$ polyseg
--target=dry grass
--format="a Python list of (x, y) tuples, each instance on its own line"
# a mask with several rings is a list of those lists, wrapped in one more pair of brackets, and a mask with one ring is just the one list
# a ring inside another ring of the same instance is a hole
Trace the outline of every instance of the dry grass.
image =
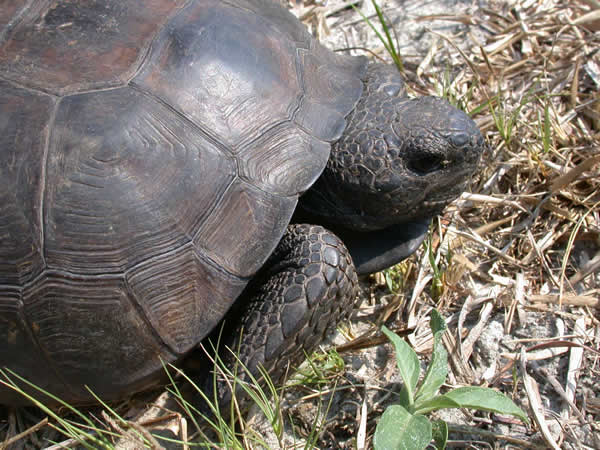
[[(456, 90), (464, 92), (470, 84), (476, 86), (471, 104), (485, 106), (476, 117), (491, 144), (490, 155), (471, 194), (463, 196), (451, 217), (451, 226), (440, 227), (440, 234), (458, 257), (448, 269), (447, 290), (438, 301), (448, 312), (459, 311), (459, 319), (478, 309), (479, 317), (458, 346), (457, 362), (453, 367), (457, 381), (465, 383), (484, 382), (498, 386), (503, 382), (512, 385), (512, 361), (520, 362), (518, 397), (526, 397), (534, 427), (529, 431), (540, 430), (545, 445), (555, 449), (565, 440), (577, 448), (598, 448), (600, 435), (600, 416), (597, 409), (585, 406), (600, 398), (599, 331), (600, 201), (600, 101), (598, 96), (600, 70), (598, 52), (600, 41), (598, 15), (595, 22), (586, 20), (589, 8), (575, 2), (527, 1), (512, 9), (499, 1), (483, 12), (490, 16), (484, 20), (472, 17), (472, 24), (488, 28), (489, 38), (467, 56), (469, 66)], [(554, 339), (546, 340), (533, 334), (519, 345), (519, 350), (490, 376), (477, 380), (470, 369), (469, 358), (479, 334), (494, 315), (501, 314), (507, 335), (519, 323), (524, 330), (532, 312), (545, 313), (535, 316), (553, 323)], [(549, 380), (554, 395), (564, 400), (556, 413), (564, 427), (550, 430), (549, 422), (555, 422), (547, 403), (541, 402), (536, 380)], [(543, 364), (527, 362), (538, 359), (562, 358), (567, 374), (546, 371)], [(584, 437), (576, 430), (585, 424), (596, 431)], [(538, 343), (553, 351), (541, 355)]]
[[(429, 310), (435, 306), (450, 320), (446, 343), (452, 357), (450, 384), (489, 385), (513, 395), (530, 414), (532, 425), (527, 427), (506, 418), (495, 417), (493, 423), (505, 427), (489, 431), (491, 422), (484, 417), (468, 416), (470, 428), (454, 427), (460, 433), (519, 447), (532, 446), (531, 436), (537, 436), (540, 447), (600, 448), (600, 322), (600, 99), (600, 1), (528, 0), (507, 2), (491, 0), (487, 8), (474, 10), (471, 14), (447, 15), (442, 19), (466, 25), (470, 46), (456, 42), (457, 36), (443, 35), (428, 56), (405, 61), (406, 76), (415, 93), (444, 94), (472, 113), (489, 142), (489, 151), (470, 190), (449, 208), (432, 235), (431, 254), (423, 249), (391, 274), (401, 286), (396, 294), (383, 297), (384, 276), (375, 277), (370, 292), (372, 334), (384, 320), (393, 328), (415, 328), (407, 339), (426, 359), (431, 343), (427, 325)], [(329, 435), (356, 433), (356, 447), (368, 447), (378, 408), (371, 404), (368, 422), (365, 414), (331, 419), (325, 430)], [(504, 353), (490, 371), (483, 367), (475, 352), (480, 337), (493, 320), (501, 320), (506, 346), (514, 351)], [(326, 17), (339, 13), (337, 2), (328, 8), (292, 2), (308, 24), (325, 33)], [(0, 416), (0, 440), (27, 428), (26, 423), (16, 424), (17, 416), (11, 415), (8, 423)], [(542, 321), (553, 335), (540, 337), (527, 323)], [(25, 432), (32, 449), (38, 441), (36, 434), (45, 423)], [(538, 383), (542, 378), (549, 382), (540, 399)], [(553, 426), (552, 414), (559, 416), (562, 427)], [(357, 405), (363, 401), (354, 389)], [(355, 18), (344, 22), (355, 27)], [(547, 400), (553, 396), (565, 402)]]
[[(468, 14), (421, 17), (422, 22), (440, 19), (467, 25), (462, 36), (441, 35), (426, 57), (404, 64), (408, 81), (417, 94), (443, 94), (472, 113), (491, 146), (471, 189), (449, 208), (435, 230), (432, 246), (436, 263), (430, 265), (430, 257), (424, 249), (395, 272), (404, 287), (372, 323), (405, 324), (416, 329), (407, 339), (425, 356), (431, 344), (427, 318), (434, 305), (451, 321), (446, 343), (452, 357), (451, 384), (490, 385), (513, 395), (529, 412), (533, 425), (527, 428), (496, 418), (508, 425), (507, 434), (528, 437), (512, 445), (529, 446), (529, 436), (537, 436), (540, 447), (600, 448), (600, 361), (600, 206), (600, 2), (594, 1), (525, 0), (521, 1), (490, 1), (487, 7)], [(473, 352), (481, 335), (493, 320), (501, 320), (508, 346), (515, 350), (498, 357), (497, 366), (487, 370)], [(315, 31), (324, 33), (323, 21), (312, 18), (305, 9), (305, 16)], [(480, 423), (479, 436), (486, 436), (487, 420), (474, 418), (470, 423)], [(542, 322), (551, 336), (539, 335), (531, 323)], [(327, 8), (311, 10), (316, 14), (329, 15)], [(379, 302), (380, 291), (374, 290), (373, 306)], [(546, 382), (542, 396), (536, 380)], [(386, 2), (391, 17), (394, 2)], [(385, 286), (383, 275), (374, 281)], [(514, 385), (513, 369), (517, 369), (517, 381)], [(381, 44), (375, 54), (384, 55)]]

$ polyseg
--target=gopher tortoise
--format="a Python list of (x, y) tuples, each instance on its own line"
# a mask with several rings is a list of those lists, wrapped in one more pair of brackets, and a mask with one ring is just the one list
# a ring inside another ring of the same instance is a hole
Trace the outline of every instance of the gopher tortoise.
[[(66, 401), (79, 405), (93, 400), (86, 386), (105, 401), (157, 386), (164, 373), (162, 363), (179, 362), (225, 320), (230, 327), (221, 337), (255, 373), (261, 364), (278, 380), (289, 364), (301, 360), (354, 307), (357, 276), (392, 266), (419, 247), (430, 220), (464, 189), (485, 144), (473, 120), (438, 97), (409, 98), (400, 75), (392, 67), (328, 51), (287, 10), (270, 0), (105, 0), (11, 0), (0, 11), (0, 368), (9, 369)], [(20, 405), (26, 400), (0, 383), (0, 405)]]

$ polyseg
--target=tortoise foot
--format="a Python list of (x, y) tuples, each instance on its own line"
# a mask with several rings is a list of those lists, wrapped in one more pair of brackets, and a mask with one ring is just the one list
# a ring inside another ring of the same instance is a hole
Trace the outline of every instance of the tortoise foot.
[[(226, 367), (232, 370), (240, 361), (249, 371), (237, 368), (237, 378), (247, 382), (251, 376), (260, 379), (259, 367), (266, 369), (274, 383), (278, 383), (290, 368), (295, 366), (313, 351), (326, 334), (334, 329), (340, 321), (348, 317), (352, 310), (356, 300), (357, 276), (350, 254), (340, 239), (323, 227), (303, 224), (289, 225), (286, 233), (263, 269), (251, 283), (225, 320), (225, 328), (221, 334), (219, 353)], [(232, 397), (228, 384), (221, 380), (216, 383), (218, 391), (217, 398), (222, 407), (227, 405)], [(244, 403), (244, 395), (238, 395), (242, 390), (237, 388), (236, 401)], [(210, 391), (214, 385), (212, 378), (206, 381)]]

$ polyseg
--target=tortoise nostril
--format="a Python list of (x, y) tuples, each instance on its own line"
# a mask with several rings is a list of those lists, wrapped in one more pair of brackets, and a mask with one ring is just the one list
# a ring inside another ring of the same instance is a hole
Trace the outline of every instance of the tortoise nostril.
[(426, 175), (437, 171), (443, 168), (445, 164), (443, 159), (439, 156), (435, 155), (423, 155), (418, 157), (414, 158), (409, 162), (408, 167), (410, 170), (419, 175)]

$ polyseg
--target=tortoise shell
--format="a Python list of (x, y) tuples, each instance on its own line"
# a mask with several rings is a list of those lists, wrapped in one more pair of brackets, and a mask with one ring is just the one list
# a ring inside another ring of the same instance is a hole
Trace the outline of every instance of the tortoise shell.
[[(84, 384), (106, 400), (151, 385), (162, 370), (161, 361), (174, 361), (182, 357), (213, 329), (278, 243), (290, 220), (300, 194), (318, 178), (329, 158), (330, 144), (342, 134), (346, 117), (361, 96), (365, 60), (333, 54), (315, 41), (292, 15), (269, 0), (148, 0), (142, 4), (133, 0), (11, 0), (0, 9), (0, 256), (0, 367), (7, 367), (67, 401), (82, 402), (90, 397)], [(0, 385), (0, 403), (23, 403), (12, 391)]]

